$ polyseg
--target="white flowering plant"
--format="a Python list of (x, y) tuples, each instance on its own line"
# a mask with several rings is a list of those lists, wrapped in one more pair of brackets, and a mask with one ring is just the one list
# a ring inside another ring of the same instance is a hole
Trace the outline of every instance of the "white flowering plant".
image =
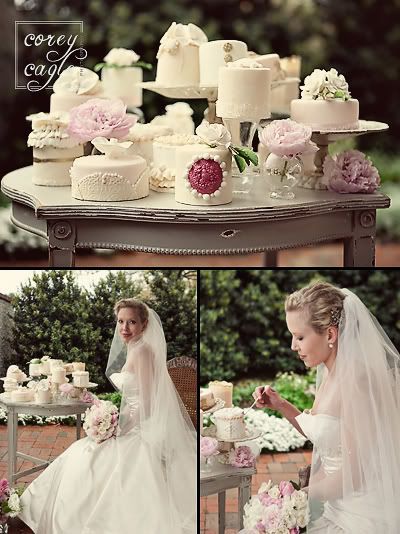
[(299, 490), (293, 482), (283, 481), (277, 485), (273, 485), (271, 479), (267, 483), (263, 483), (260, 487), (257, 495), (253, 496), (249, 502), (245, 505), (244, 524), (245, 530), (241, 531), (244, 534), (297, 534), (304, 532), (310, 518), (308, 504), (308, 498), (306, 492)]
[(348, 84), (342, 74), (339, 75), (337, 69), (332, 68), (328, 71), (321, 69), (315, 69), (310, 75), (305, 78), (303, 87), (301, 85), (301, 96), (303, 99), (324, 100), (334, 100), (334, 99), (346, 101), (350, 99), (351, 97)]
[(100, 71), (103, 68), (116, 68), (135, 67), (150, 70), (154, 67), (150, 64), (139, 60), (140, 56), (133, 51), (128, 49), (122, 48), (112, 48), (104, 58), (104, 62), (101, 62), (95, 65), (94, 70), (96, 72)]
[(16, 517), (22, 510), (20, 502), (20, 497), (22, 493), (22, 490), (18, 488), (11, 488), (8, 481), (5, 479), (0, 479), (0, 525), (6, 521), (8, 517)]
[(247, 166), (254, 165), (258, 165), (258, 156), (251, 148), (235, 146), (232, 144), (231, 135), (227, 128), (221, 124), (210, 124), (208, 121), (204, 120), (196, 129), (197, 136), (206, 144), (212, 148), (215, 148), (221, 146), (229, 150), (233, 156), (240, 172), (243, 172)]

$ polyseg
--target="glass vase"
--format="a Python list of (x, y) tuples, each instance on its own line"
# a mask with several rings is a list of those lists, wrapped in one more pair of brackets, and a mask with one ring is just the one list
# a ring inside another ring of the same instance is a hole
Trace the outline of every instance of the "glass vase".
[(303, 167), (302, 162), (299, 157), (281, 157), (271, 153), (267, 158), (263, 166), (263, 174), (266, 179), (270, 194), (270, 198), (289, 200), (295, 198), (293, 188), (301, 177), (303, 172)]
[(212, 456), (208, 456), (210, 457), (201, 457), (200, 460), (200, 471), (203, 473), (209, 473), (212, 471), (212, 467), (214, 462), (214, 457)]
[[(230, 133), (231, 135), (233, 145), (252, 149), (252, 145), (255, 133), (257, 131), (258, 123), (249, 121), (240, 121), (240, 119), (223, 119), (223, 123)], [(248, 166), (241, 174), (234, 159), (232, 160), (232, 173), (233, 193), (241, 195), (245, 194), (249, 194), (254, 184), (254, 180), (257, 176), (255, 173), (255, 167)]]

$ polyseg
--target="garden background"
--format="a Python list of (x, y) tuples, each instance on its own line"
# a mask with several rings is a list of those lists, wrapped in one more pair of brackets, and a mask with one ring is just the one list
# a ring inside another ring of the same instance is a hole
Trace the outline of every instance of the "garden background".
[[(392, 198), (392, 208), (378, 212), (378, 234), (381, 241), (400, 242), (400, 159), (397, 153), (397, 143), (400, 133), (400, 109), (394, 94), (399, 81), (398, 56), (397, 51), (400, 45), (400, 31), (397, 0), (349, 0), (342, 2), (331, 0), (204, 0), (194, 3), (190, 0), (161, 0), (150, 3), (146, 0), (2, 0), (0, 63), (4, 82), (0, 89), (0, 177), (15, 168), (31, 164), (31, 151), (25, 146), (30, 124), (24, 119), (27, 114), (49, 109), (49, 91), (34, 93), (14, 90), (14, 21), (80, 20), (84, 22), (84, 45), (89, 54), (84, 66), (91, 68), (113, 47), (133, 48), (146, 61), (156, 65), (156, 55), (160, 39), (172, 21), (185, 23), (192, 22), (203, 28), (210, 40), (221, 38), (237, 39), (247, 41), (249, 49), (262, 54), (276, 52), (282, 57), (296, 53), (302, 57), (302, 78), (318, 67), (334, 67), (346, 76), (353, 96), (360, 101), (361, 118), (390, 123), (389, 133), (362, 136), (351, 142), (332, 147), (333, 151), (355, 145), (370, 155), (380, 171), (383, 183), (382, 190)], [(0, 197), (0, 257), (13, 261), (17, 258), (46, 258), (45, 241), (12, 226), (9, 222), (8, 200), (4, 197)], [(160, 113), (171, 101), (145, 90), (143, 109), (147, 122)], [(189, 101), (195, 109), (195, 123), (199, 124), (205, 105), (204, 101)], [(152, 72), (144, 72), (145, 80), (154, 80), (155, 67)], [(22, 48), (20, 60), (26, 59), (27, 49)], [(35, 61), (35, 51), (29, 50), (29, 59)]]

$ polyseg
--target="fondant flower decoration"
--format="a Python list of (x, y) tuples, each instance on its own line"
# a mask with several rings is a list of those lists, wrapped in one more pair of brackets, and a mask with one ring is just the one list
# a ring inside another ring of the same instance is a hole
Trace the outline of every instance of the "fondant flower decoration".
[(116, 138), (120, 139), (128, 135), (130, 127), (136, 123), (138, 117), (126, 114), (126, 105), (119, 99), (114, 100), (100, 99), (91, 99), (86, 102), (70, 110), (70, 123), (68, 127), (68, 132), (76, 137), (82, 142), (86, 142), (98, 137)]
[(311, 141), (312, 129), (307, 125), (301, 124), (290, 119), (274, 120), (266, 126), (262, 131), (260, 138), (261, 143), (265, 145), (271, 153), (281, 157), (285, 157), (289, 158), (303, 154), (319, 151), (317, 145)]
[(357, 150), (347, 150), (333, 157), (328, 155), (324, 161), (323, 168), (324, 174), (323, 181), (327, 186), (329, 190), (339, 193), (372, 193), (380, 186), (380, 177), (377, 169), (366, 155)]
[(120, 142), (115, 138), (108, 139), (104, 137), (97, 137), (92, 140), (92, 144), (96, 147), (95, 148), (104, 154), (109, 158), (114, 159), (122, 159), (126, 157), (130, 157), (129, 149), (133, 146), (133, 142), (129, 141)]
[(152, 65), (139, 60), (140, 56), (133, 51), (128, 49), (122, 48), (112, 48), (104, 58), (104, 62), (96, 64), (94, 68), (95, 72), (97, 72), (103, 68), (107, 67), (116, 68), (134, 67), (148, 69), (148, 70), (152, 69)]
[(251, 164), (258, 165), (258, 157), (254, 152), (254, 151), (246, 147), (241, 147), (233, 146), (231, 142), (231, 135), (225, 126), (218, 124), (210, 124), (205, 120), (196, 128), (196, 134), (201, 140), (212, 148), (219, 146), (223, 146), (231, 151), (240, 172), (243, 172), (246, 166)]
[(187, 167), (186, 172), (183, 177), (186, 182), (185, 184), (188, 190), (196, 197), (208, 200), (221, 194), (221, 190), (226, 186), (226, 178), (228, 174), (226, 170), (226, 165), (218, 155), (212, 155), (205, 153), (194, 157)]
[(184, 102), (177, 102), (174, 104), (168, 105), (165, 107), (166, 111), (166, 115), (179, 118), (185, 117), (189, 117), (193, 115), (193, 110), (190, 105)]
[(316, 69), (308, 76), (304, 79), (304, 85), (300, 87), (302, 91), (300, 96), (304, 99), (317, 99), (330, 100), (337, 99), (345, 101), (351, 98), (348, 84), (343, 75), (339, 75), (336, 69), (331, 68), (328, 72), (322, 69)]
[(96, 92), (99, 86), (99, 78), (96, 73), (88, 69), (81, 67), (69, 67), (60, 74), (58, 79), (54, 82), (53, 89), (54, 93), (61, 94), (75, 94), (79, 95), (88, 94), (92, 94)]
[(208, 39), (204, 32), (197, 26), (191, 23), (187, 25), (173, 22), (161, 39), (160, 42), (160, 46), (157, 55), (157, 60), (163, 51), (173, 54), (176, 54), (180, 46), (186, 46), (190, 44), (198, 46), (202, 43), (208, 42)]
[(29, 115), (25, 119), (32, 122), (32, 128), (34, 129), (44, 127), (48, 125), (54, 126), (67, 127), (69, 122), (69, 113), (61, 111), (57, 111), (55, 112), (47, 113), (41, 112)]

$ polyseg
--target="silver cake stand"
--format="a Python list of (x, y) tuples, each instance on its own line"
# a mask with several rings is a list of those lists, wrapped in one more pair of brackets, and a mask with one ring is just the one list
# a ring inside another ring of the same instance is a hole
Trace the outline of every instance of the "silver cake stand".
[(340, 140), (355, 137), (366, 134), (384, 131), (389, 128), (388, 124), (380, 122), (360, 120), (358, 129), (350, 130), (313, 130), (311, 140), (315, 142), (319, 149), (315, 156), (314, 163), (316, 168), (311, 174), (306, 174), (298, 181), (296, 185), (304, 188), (313, 189), (327, 189), (327, 187), (323, 182), (323, 165), (325, 158), (328, 154), (328, 148), (330, 144)]
[(213, 426), (203, 429), (203, 436), (216, 438), (218, 441), (218, 449), (220, 453), (217, 458), (219, 463), (228, 464), (229, 462), (229, 453), (232, 448), (234, 448), (235, 443), (240, 442), (248, 441), (257, 439), (261, 435), (260, 431), (251, 430), (246, 428), (245, 434), (246, 433), (245, 437), (241, 438), (234, 439), (230, 439), (230, 441), (226, 441), (218, 437), (216, 430), (216, 426), (214, 424)]
[[(223, 122), (216, 116), (216, 104), (218, 93), (218, 88), (210, 85), (176, 86), (166, 86), (155, 81), (138, 83), (137, 86), (151, 91), (166, 97), (176, 99), (206, 99), (208, 102), (208, 108), (205, 110), (204, 115), (205, 119), (210, 123)], [(278, 87), (292, 83), (294, 81), (299, 81), (299, 78), (288, 78), (281, 80), (273, 81), (270, 88), (273, 90)]]

